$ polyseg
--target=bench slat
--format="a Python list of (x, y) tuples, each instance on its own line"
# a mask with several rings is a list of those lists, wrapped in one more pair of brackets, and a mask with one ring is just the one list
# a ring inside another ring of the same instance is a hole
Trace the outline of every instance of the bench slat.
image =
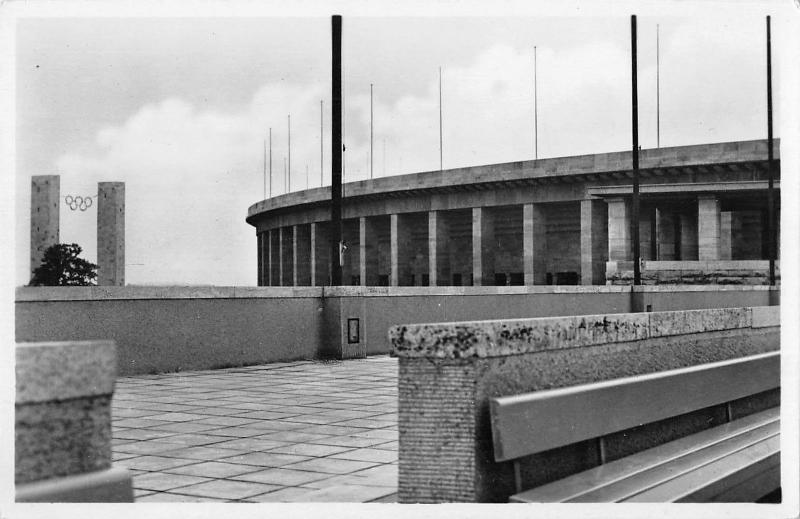
[[(581, 496), (639, 475), (663, 462), (696, 452), (740, 435), (761, 430), (763, 435), (764, 427), (771, 428), (768, 434), (776, 431), (780, 417), (779, 408), (773, 408), (679, 439), (568, 477), (521, 493), (511, 497), (510, 502), (564, 502), (581, 500)], [(595, 501), (605, 500), (598, 497)]]
[(639, 376), (616, 379), (595, 383), (490, 399), (495, 461), (505, 461), (570, 444), (726, 402), (779, 387), (780, 381), (780, 358), (778, 351), (747, 357)]
[[(721, 460), (731, 460), (736, 458), (739, 452), (768, 440), (779, 434), (779, 423), (775, 422), (753, 430), (748, 431), (730, 438), (723, 439), (702, 449), (693, 451), (671, 459), (666, 459), (659, 463), (623, 480), (602, 487), (594, 491), (582, 495), (571, 501), (580, 502), (619, 502), (630, 498), (651, 488), (670, 488), (672, 480), (682, 479), (684, 474), (690, 474), (698, 471), (698, 467), (717, 463)], [(655, 501), (673, 501), (678, 498), (672, 498)], [(672, 495), (668, 491), (665, 495)]]
[[(738, 484), (766, 471), (779, 470), (780, 458), (780, 435), (774, 435), (723, 458), (717, 460), (632, 497), (625, 501), (632, 502), (704, 502), (711, 501), (713, 497), (729, 488), (731, 482)], [(758, 498), (777, 487), (766, 488), (753, 498)], [(737, 497), (736, 501), (748, 501), (748, 497)]]

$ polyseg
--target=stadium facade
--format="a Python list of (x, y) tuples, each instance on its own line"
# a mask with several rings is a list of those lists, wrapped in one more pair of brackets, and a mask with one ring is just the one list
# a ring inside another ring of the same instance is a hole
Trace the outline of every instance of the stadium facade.
[[(343, 209), (343, 281), (344, 285), (388, 286), (587, 285), (631, 283), (632, 275), (632, 163), (629, 151), (504, 163), (378, 178), (344, 184)], [(766, 284), (768, 280), (768, 141), (758, 140), (640, 150), (640, 254), (644, 284)], [(330, 284), (330, 186), (291, 193), (260, 201), (249, 208), (246, 221), (256, 228), (259, 286), (322, 286)], [(775, 211), (780, 211), (779, 140), (775, 140)]]

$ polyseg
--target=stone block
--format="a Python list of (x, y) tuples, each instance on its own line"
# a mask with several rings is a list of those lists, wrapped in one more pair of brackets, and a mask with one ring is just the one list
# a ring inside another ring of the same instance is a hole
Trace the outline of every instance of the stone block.
[(111, 401), (116, 373), (116, 349), (113, 341), (78, 341), (47, 343), (18, 343), (16, 349), (16, 373), (17, 389), (15, 407), (15, 479), (19, 501), (93, 501), (132, 500), (130, 477), (125, 471), (111, 471)]

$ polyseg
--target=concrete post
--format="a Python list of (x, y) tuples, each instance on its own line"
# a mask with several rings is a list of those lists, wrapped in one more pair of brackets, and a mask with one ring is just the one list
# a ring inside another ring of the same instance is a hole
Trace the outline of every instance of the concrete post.
[(656, 260), (663, 261), (671, 261), (675, 260), (676, 244), (675, 227), (676, 229), (675, 214), (667, 210), (659, 208), (656, 211), (656, 231), (658, 243)]
[(359, 267), (361, 286), (378, 286), (378, 238), (376, 226), (372, 219), (365, 217), (359, 217)]
[(695, 215), (680, 214), (680, 236), (681, 260), (685, 261), (698, 260), (698, 225)]
[(124, 286), (125, 278), (125, 184), (121, 182), (99, 182), (98, 187), (97, 233), (97, 254), (98, 270), (97, 285), (102, 286)]
[(329, 258), (330, 250), (329, 236), (326, 232), (322, 223), (310, 223), (310, 236), (311, 244), (310, 248), (311, 258), (310, 264), (311, 270), (311, 278), (312, 286), (324, 286), (328, 284), (330, 280), (330, 262)]
[(608, 258), (608, 224), (607, 205), (600, 200), (586, 199), (581, 201), (581, 285), (605, 285), (605, 264)]
[(293, 233), (294, 247), (293, 246), (294, 278), (294, 286), (310, 286), (311, 282), (310, 261), (311, 263), (310, 240), (310, 227), (308, 224), (294, 225)]
[(411, 285), (410, 273), (411, 243), (411, 231), (406, 216), (398, 214), (390, 214), (390, 259), (391, 269), (390, 282), (391, 286), (407, 286)]
[(473, 253), (473, 286), (490, 286), (494, 285), (494, 251), (495, 245), (494, 232), (495, 228), (493, 214), (490, 208), (477, 207), (472, 209)]
[(59, 229), (60, 177), (56, 175), (44, 175), (42, 176), (33, 176), (31, 180), (30, 269), (32, 275), (34, 270), (40, 266), (45, 250), (49, 247), (59, 243)]
[(449, 285), (450, 269), (450, 261), (448, 255), (449, 227), (446, 214), (442, 211), (428, 211), (429, 263), (429, 286), (444, 286)]
[(264, 259), (263, 267), (264, 271), (262, 275), (264, 282), (265, 287), (272, 285), (272, 280), (270, 280), (270, 261), (272, 257), (270, 251), (271, 245), (269, 237), (269, 231), (265, 231), (261, 233), (262, 238), (261, 242), (263, 248), (261, 253)]
[(720, 260), (732, 260), (732, 212), (728, 211), (720, 212)]
[(263, 245), (263, 233), (257, 231), (257, 286), (264, 286), (263, 271), (264, 259), (262, 251)]
[(272, 229), (269, 231), (270, 239), (270, 286), (280, 286), (280, 234), (279, 229)]
[(625, 198), (613, 198), (606, 200), (607, 205), (608, 227), (608, 253), (610, 261), (630, 261), (632, 258), (631, 237), (630, 204)]
[(698, 205), (698, 259), (702, 261), (705, 260), (720, 260), (720, 200), (715, 196), (700, 196), (697, 201)]
[(546, 281), (546, 239), (545, 216), (540, 204), (524, 204), (523, 209), (523, 255), (524, 285), (543, 285)]
[(293, 256), (293, 228), (290, 226), (280, 227), (280, 286), (292, 286), (294, 275), (293, 269), (294, 265)]

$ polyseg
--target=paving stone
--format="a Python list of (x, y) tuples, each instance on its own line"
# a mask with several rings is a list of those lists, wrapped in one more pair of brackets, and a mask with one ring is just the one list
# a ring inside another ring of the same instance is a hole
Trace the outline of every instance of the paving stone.
[(285, 487), (285, 488), (264, 494), (248, 498), (248, 501), (253, 502), (304, 502), (303, 496), (317, 489), (298, 487)]
[(185, 465), (197, 463), (197, 460), (180, 458), (174, 458), (155, 456), (139, 456), (139, 457), (120, 460), (116, 464), (126, 468), (151, 471), (161, 471)]
[(251, 472), (255, 470), (253, 466), (226, 462), (222, 458), (222, 461), (206, 461), (198, 463), (196, 459), (194, 464), (190, 465), (166, 469), (166, 472), (172, 473), (212, 478), (225, 478)]
[(293, 454), (312, 457), (322, 457), (344, 452), (351, 448), (347, 447), (304, 443), (296, 443), (270, 449), (269, 452), (288, 454)]
[(326, 488), (302, 494), (303, 502), (357, 502), (355, 503), (370, 501), (396, 493), (396, 490), (390, 488), (354, 485), (341, 485)]
[(175, 433), (151, 429), (135, 429), (125, 428), (123, 429), (118, 429), (113, 432), (113, 438), (132, 440), (146, 440), (162, 438), (171, 436)]
[(214, 480), (184, 487), (180, 489), (181, 494), (195, 495), (205, 497), (232, 499), (241, 499), (265, 493), (271, 490), (279, 490), (281, 486), (241, 481), (225, 480)]
[(206, 460), (211, 461), (223, 458), (247, 453), (247, 450), (240, 450), (200, 446), (186, 447), (170, 451), (164, 451), (158, 454), (161, 456), (168, 457), (188, 458), (198, 460)]
[(252, 466), (273, 467), (279, 467), (311, 459), (307, 456), (262, 452), (253, 452), (222, 459), (224, 461)]
[(251, 438), (241, 438), (232, 440), (228, 440), (214, 444), (214, 447), (222, 449), (232, 449), (246, 451), (267, 451), (279, 447), (290, 445), (290, 443), (283, 441), (272, 440), (264, 438)]
[(229, 501), (223, 497), (222, 499), (209, 497), (185, 495), (162, 492), (156, 492), (135, 500), (137, 503), (142, 502), (147, 503), (154, 502), (158, 503), (175, 502), (189, 503), (212, 502), (220, 503)]
[(194, 476), (164, 473), (151, 473), (143, 475), (137, 476), (133, 478), (133, 487), (136, 489), (142, 489), (156, 491), (165, 491), (211, 480), (208, 478)]
[(344, 460), (328, 458), (314, 458), (312, 459), (292, 464), (289, 468), (299, 470), (303, 470), (328, 473), (333, 474), (347, 474), (376, 465), (375, 463), (359, 461)]
[(329, 478), (330, 474), (324, 473), (294, 470), (286, 468), (273, 468), (269, 469), (245, 474), (231, 478), (232, 479), (256, 482), (286, 486), (296, 486), (323, 479)]
[(180, 422), (172, 423), (173, 422), (159, 425), (147, 430), (155, 432), (158, 431), (164, 431), (172, 433), (192, 433), (208, 431), (222, 428), (223, 426), (212, 424), (199, 424), (196, 422)]
[(131, 443), (127, 443), (123, 445), (113, 447), (114, 451), (117, 451), (123, 453), (143, 455), (150, 454), (157, 454), (163, 451), (172, 450), (179, 448), (183, 445), (180, 444), (163, 442), (155, 440), (151, 441), (138, 441)]
[(331, 455), (331, 458), (384, 463), (398, 460), (398, 455), (397, 451), (361, 448)]

